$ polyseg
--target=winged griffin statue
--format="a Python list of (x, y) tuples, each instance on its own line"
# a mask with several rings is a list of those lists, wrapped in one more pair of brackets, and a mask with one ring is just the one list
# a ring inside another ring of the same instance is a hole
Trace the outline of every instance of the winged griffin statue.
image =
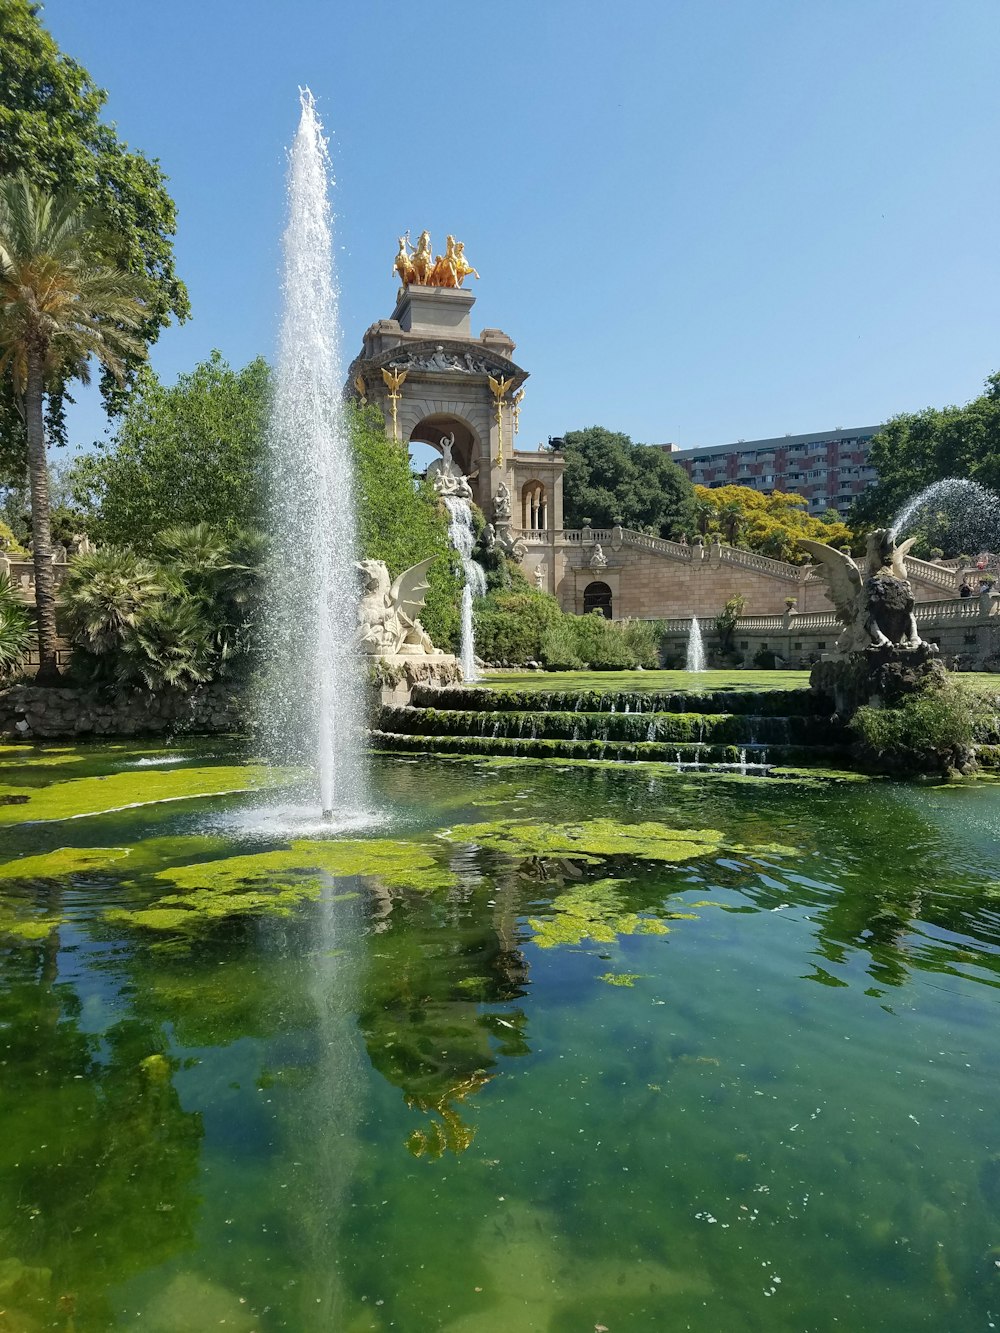
[(399, 655), (416, 656), (440, 656), (418, 618), (429, 588), (426, 574), (434, 556), (405, 570), (392, 582), (385, 562), (367, 559), (357, 564), (361, 579), (361, 596), (358, 607), (358, 626), (355, 639), (362, 653), (373, 656), (390, 657)]
[(848, 555), (826, 544), (801, 538), (800, 545), (810, 552), (816, 562), (816, 576), (825, 584), (838, 616), (845, 628), (836, 645), (836, 656), (843, 657), (873, 648), (894, 648), (910, 650), (925, 646), (919, 635), (914, 615), (914, 599), (905, 564), (905, 556), (917, 538), (910, 538), (897, 546), (892, 529), (874, 529), (868, 536), (863, 569)]

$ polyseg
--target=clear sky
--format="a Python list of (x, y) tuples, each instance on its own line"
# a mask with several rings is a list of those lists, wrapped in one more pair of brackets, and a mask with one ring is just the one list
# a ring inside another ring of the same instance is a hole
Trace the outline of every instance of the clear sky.
[[(59, 44), (109, 90), (108, 113), (128, 143), (160, 159), (179, 207), (178, 269), (190, 288), (194, 318), (165, 333), (151, 355), (156, 371), (169, 380), (218, 346), (234, 365), (272, 351), (276, 332), (285, 153), (298, 117), (297, 86), (311, 86), (332, 141), (345, 366), (370, 322), (391, 315), (396, 288), (391, 266), (400, 233), (429, 227), (437, 249), (453, 231), (481, 273), (472, 327), (500, 326), (519, 344), (514, 358), (530, 372), (519, 446), (592, 423), (623, 430), (637, 440), (691, 446), (879, 422), (895, 412), (968, 400), (1000, 362), (1000, 0), (545, 0), (429, 5), (368, 0), (350, 6), (319, 0), (48, 0), (43, 17)], [(78, 446), (101, 432), (99, 412), (83, 401), (71, 421)]]

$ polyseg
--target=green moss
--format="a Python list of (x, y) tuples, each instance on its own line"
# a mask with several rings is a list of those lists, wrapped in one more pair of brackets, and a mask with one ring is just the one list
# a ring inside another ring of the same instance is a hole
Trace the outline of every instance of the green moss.
[(474, 843), (518, 856), (571, 856), (581, 861), (620, 856), (663, 862), (679, 862), (715, 852), (723, 843), (722, 834), (714, 830), (672, 829), (660, 823), (623, 824), (615, 820), (599, 818), (578, 823), (553, 824), (497, 822), (466, 825), (445, 831), (441, 836), (454, 842)]
[(641, 979), (643, 974), (621, 973), (615, 973), (609, 971), (599, 976), (597, 979), (610, 985), (615, 986), (633, 988), (636, 980)]
[(261, 766), (221, 766), (213, 766), (146, 770), (140, 776), (135, 772), (115, 772), (100, 776), (73, 779), (29, 792), (27, 801), (20, 800), (15, 804), (2, 804), (4, 797), (22, 798), (25, 794), (23, 788), (7, 784), (0, 786), (0, 826), (32, 821), (60, 820), (154, 803), (246, 791), (265, 785), (269, 773)]

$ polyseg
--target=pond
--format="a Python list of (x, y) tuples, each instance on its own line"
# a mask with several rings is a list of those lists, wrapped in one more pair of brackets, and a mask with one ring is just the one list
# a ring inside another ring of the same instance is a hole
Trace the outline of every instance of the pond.
[(0, 1327), (22, 1330), (445, 1330), (450, 1333), (874, 1330), (993, 1328), (1000, 1313), (1000, 1105), (996, 1096), (1000, 792), (989, 783), (933, 788), (862, 782), (689, 779), (651, 767), (395, 758), (377, 761), (378, 818), (330, 837), (299, 822), (253, 766), (208, 745), (167, 750), (108, 747), (5, 751), (0, 829)]

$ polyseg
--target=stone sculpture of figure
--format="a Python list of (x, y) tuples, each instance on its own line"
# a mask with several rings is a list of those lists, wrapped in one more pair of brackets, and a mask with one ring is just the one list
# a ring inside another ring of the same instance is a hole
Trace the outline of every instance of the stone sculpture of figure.
[(910, 650), (926, 646), (920, 637), (914, 615), (914, 598), (904, 562), (906, 554), (917, 538), (911, 538), (896, 547), (893, 531), (882, 528), (868, 534), (864, 570), (847, 554), (823, 543), (800, 538), (800, 544), (817, 560), (815, 574), (826, 586), (838, 616), (845, 628), (836, 645), (836, 655), (842, 657), (871, 648), (896, 648)]
[(510, 523), (512, 511), (511, 495), (509, 489), (502, 480), (498, 485), (494, 500), (494, 513), (497, 523)]
[(589, 562), (591, 569), (598, 569), (606, 567), (608, 563), (607, 558), (604, 554), (600, 543), (595, 543), (594, 549)]
[(426, 476), (439, 496), (452, 497), (471, 501), (473, 494), (469, 482), (452, 458), (452, 450), (455, 438), (454, 434), (441, 438), (442, 457), (432, 461), (427, 469)]
[(545, 578), (543, 566), (541, 563), (536, 565), (534, 573), (534, 580), (536, 588), (540, 591), (544, 589)]
[(434, 556), (404, 571), (392, 583), (384, 561), (366, 560), (356, 564), (361, 576), (361, 598), (358, 604), (356, 642), (361, 652), (370, 656), (433, 655), (439, 654), (417, 617), (424, 603), (429, 586), (426, 580), (426, 574)]
[(410, 257), (410, 262), (412, 269), (412, 282), (424, 285), (428, 284), (434, 267), (434, 259), (432, 251), (429, 231), (425, 230), (420, 233), (416, 247)]
[(497, 542), (496, 528), (493, 523), (487, 522), (483, 531), (483, 544), (486, 550), (490, 552), (496, 548)]

